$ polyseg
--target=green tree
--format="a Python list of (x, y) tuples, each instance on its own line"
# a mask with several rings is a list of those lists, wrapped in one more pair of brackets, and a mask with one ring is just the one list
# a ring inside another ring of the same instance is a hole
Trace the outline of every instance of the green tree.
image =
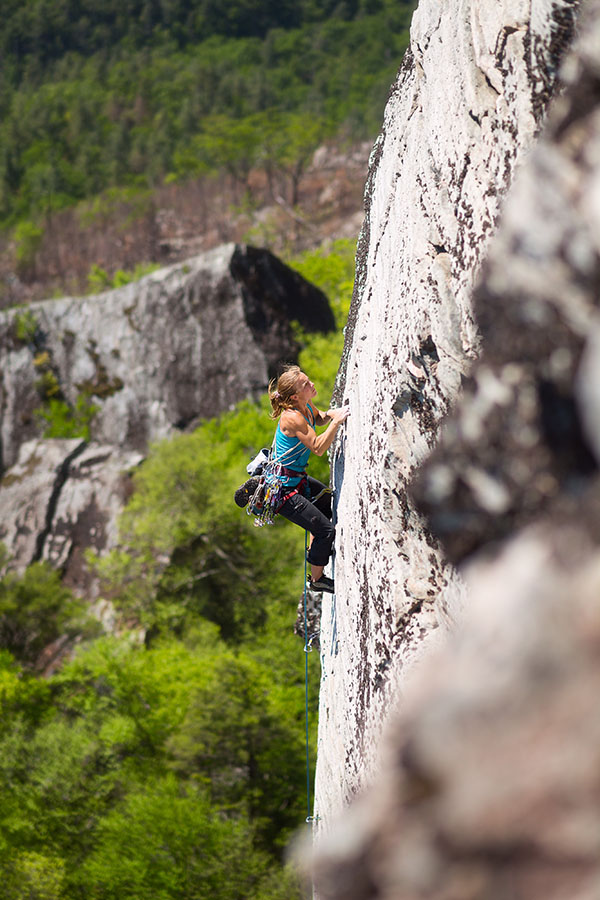
[(22, 851), (17, 850), (4, 859), (2, 865), (2, 877), (0, 885), (0, 899), (5, 900), (64, 900), (63, 890), (65, 882), (65, 861), (57, 855), (39, 853), (34, 851)]
[(266, 860), (253, 848), (250, 829), (243, 819), (234, 820), (223, 818), (212, 808), (204, 790), (199, 786), (182, 787), (171, 774), (141, 785), (128, 794), (124, 802), (101, 821), (97, 831), (95, 849), (82, 868), (80, 878), (88, 897), (100, 900), (180, 900), (183, 896), (202, 900), (237, 900), (241, 897), (251, 897), (267, 867)]
[(323, 117), (305, 112), (282, 112), (275, 110), (269, 110), (258, 118), (261, 134), (260, 158), (268, 177), (272, 194), (275, 194), (275, 186), (278, 175), (287, 187), (284, 191), (288, 203), (292, 206), (297, 206), (301, 180), (316, 149), (331, 132), (331, 127)]
[(16, 244), (16, 254), (17, 270), (22, 277), (27, 278), (32, 277), (35, 273), (35, 267), (36, 257), (42, 242), (44, 233), (43, 228), (30, 221), (21, 221), (15, 229), (14, 236)]
[(305, 778), (305, 751), (302, 733), (297, 725), (299, 689), (279, 683), (273, 672), (256, 661), (248, 651), (221, 655), (211, 668), (210, 679), (197, 688), (180, 729), (170, 739), (169, 748), (175, 759), (178, 770), (189, 774), (197, 771), (203, 779), (209, 778), (211, 800), (218, 807), (243, 813), (253, 825), (265, 850), (283, 849), (301, 819), (303, 802), (302, 791)]
[(205, 118), (202, 132), (194, 139), (193, 148), (199, 162), (199, 171), (215, 172), (223, 169), (228, 172), (236, 186), (249, 190), (248, 178), (251, 171), (255, 166), (259, 158), (262, 141), (261, 118), (253, 115), (238, 120), (219, 113)]
[(19, 661), (27, 666), (34, 666), (44, 648), (61, 636), (74, 637), (93, 628), (86, 612), (87, 606), (74, 596), (70, 590), (62, 585), (60, 575), (43, 562), (37, 562), (28, 567), (22, 575), (12, 572), (5, 575), (0, 581), (0, 648), (7, 650)]

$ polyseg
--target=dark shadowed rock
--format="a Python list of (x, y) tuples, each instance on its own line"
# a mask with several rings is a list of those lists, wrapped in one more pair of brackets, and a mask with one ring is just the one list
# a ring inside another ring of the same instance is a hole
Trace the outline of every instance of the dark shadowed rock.
[[(327, 298), (322, 292), (268, 251), (247, 246), (243, 247), (237, 246), (232, 256), (229, 270), (241, 286), (246, 321), (252, 332), (255, 341), (265, 354), (270, 376), (275, 375), (282, 357), (281, 348), (290, 343), (290, 322), (297, 322), (307, 331), (329, 332), (335, 330), (335, 320)], [(294, 345), (290, 350), (290, 357), (296, 355), (297, 349)]]

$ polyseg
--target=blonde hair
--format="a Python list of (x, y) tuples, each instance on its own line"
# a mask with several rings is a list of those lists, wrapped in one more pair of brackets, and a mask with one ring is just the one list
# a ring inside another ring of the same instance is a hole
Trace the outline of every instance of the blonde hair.
[(278, 418), (284, 410), (296, 408), (291, 398), (295, 394), (298, 377), (302, 371), (298, 365), (287, 365), (278, 378), (274, 378), (269, 382), (268, 392), (272, 410), (269, 416), (273, 419)]

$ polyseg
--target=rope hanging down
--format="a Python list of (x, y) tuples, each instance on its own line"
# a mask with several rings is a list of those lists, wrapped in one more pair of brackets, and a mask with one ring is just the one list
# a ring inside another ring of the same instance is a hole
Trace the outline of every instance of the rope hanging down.
[[(304, 593), (303, 597), (304, 607), (304, 628), (305, 676), (305, 708), (306, 742), (306, 772), (307, 794), (307, 812), (306, 821), (309, 825), (320, 820), (320, 816), (311, 815), (310, 780), (309, 737), (308, 685), (308, 653), (312, 651), (312, 641), (316, 635), (308, 636), (307, 597), (307, 582), (308, 578), (307, 567), (308, 537), (308, 531), (305, 531), (304, 576)], [(332, 559), (333, 576), (335, 579), (335, 554)], [(335, 482), (332, 489), (327, 488), (318, 495), (319, 497), (327, 490), (331, 490), (335, 493)], [(336, 520), (335, 511), (334, 506), (334, 525)]]
[(305, 720), (306, 742), (306, 776), (307, 798), (307, 812), (306, 823), (312, 822), (311, 809), (310, 786), (309, 733), (308, 687), (308, 653), (310, 650), (308, 643), (307, 602), (307, 563), (308, 541), (308, 532), (305, 531), (304, 575), (304, 633), (305, 643), (304, 647), (305, 659)]
[(308, 532), (305, 530), (304, 576), (304, 634), (305, 642), (304, 646), (305, 660), (305, 700), (306, 764), (307, 811), (306, 822), (311, 825), (312, 822), (319, 821), (319, 816), (311, 816), (310, 776), (309, 735), (308, 683), (308, 653), (312, 651), (311, 641), (308, 637), (307, 606), (307, 563), (308, 541)]

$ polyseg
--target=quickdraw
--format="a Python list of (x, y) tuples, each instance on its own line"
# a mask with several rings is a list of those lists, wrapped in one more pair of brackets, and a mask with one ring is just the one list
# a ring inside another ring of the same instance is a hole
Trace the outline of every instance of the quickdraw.
[[(273, 524), (275, 517), (285, 502), (292, 496), (304, 488), (307, 483), (306, 473), (292, 470), (283, 465), (281, 461), (284, 455), (278, 459), (273, 459), (273, 446), (269, 457), (262, 470), (257, 488), (249, 500), (246, 513), (255, 517), (254, 526), (259, 527)], [(283, 479), (290, 476), (295, 477), (301, 476), (301, 480), (298, 485), (290, 489)]]

